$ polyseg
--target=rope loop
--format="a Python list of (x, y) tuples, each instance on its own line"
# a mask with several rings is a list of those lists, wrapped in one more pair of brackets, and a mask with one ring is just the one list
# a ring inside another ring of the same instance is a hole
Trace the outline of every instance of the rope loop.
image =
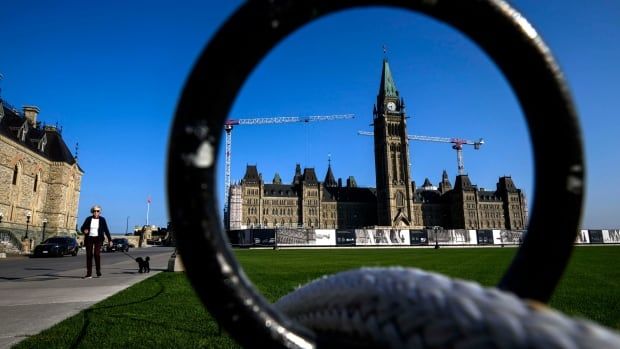
[(620, 348), (620, 335), (590, 321), (569, 318), (539, 302), (522, 300), (510, 293), (493, 288), (483, 288), (477, 283), (459, 280), (413, 268), (365, 268), (343, 272), (313, 281), (281, 298), (273, 305), (292, 319), (311, 329), (332, 347), (379, 348), (472, 348), (486, 347), (517, 348)]

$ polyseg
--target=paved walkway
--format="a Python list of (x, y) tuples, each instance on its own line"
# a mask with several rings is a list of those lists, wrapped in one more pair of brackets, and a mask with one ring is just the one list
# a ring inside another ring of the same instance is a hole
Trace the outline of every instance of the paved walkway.
[(129, 259), (114, 264), (102, 265), (103, 278), (82, 279), (84, 268), (70, 270), (60, 273), (53, 278), (43, 276), (30, 278), (16, 282), (8, 282), (0, 283), (0, 349), (7, 348), (60, 322), (136, 283), (167, 269), (171, 251), (150, 254), (151, 273), (139, 275), (135, 261)]

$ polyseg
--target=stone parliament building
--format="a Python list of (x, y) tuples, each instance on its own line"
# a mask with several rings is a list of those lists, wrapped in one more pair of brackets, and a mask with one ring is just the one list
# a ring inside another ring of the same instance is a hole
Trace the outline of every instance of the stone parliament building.
[(45, 236), (73, 234), (76, 230), (78, 205), (83, 171), (63, 140), (60, 129), (56, 126), (44, 125), (37, 121), (39, 109), (33, 106), (25, 106), (19, 111), (0, 98), (0, 231), (9, 231), (21, 239), (29, 229), (29, 237), (39, 242), (45, 225)]
[(270, 184), (264, 182), (255, 165), (248, 165), (243, 179), (230, 187), (228, 206), (229, 210), (227, 226), (229, 230), (282, 227), (320, 229), (350, 229), (375, 226), (415, 229), (437, 226), (447, 229), (495, 229), (518, 230), (526, 229), (527, 219), (527, 204), (524, 193), (516, 187), (511, 177), (507, 176), (500, 177), (494, 191), (483, 190), (474, 185), (467, 175), (457, 175), (453, 186), (445, 170), (437, 187), (427, 179), (419, 188), (411, 177), (405, 106), (393, 79), (388, 62), (384, 59), (379, 91), (373, 109), (374, 145), (376, 188), (358, 188), (354, 177), (349, 177), (344, 184), (341, 179), (336, 181), (330, 163), (322, 182), (318, 178), (313, 167), (302, 170), (298, 163), (292, 182), (284, 183), (277, 172)]

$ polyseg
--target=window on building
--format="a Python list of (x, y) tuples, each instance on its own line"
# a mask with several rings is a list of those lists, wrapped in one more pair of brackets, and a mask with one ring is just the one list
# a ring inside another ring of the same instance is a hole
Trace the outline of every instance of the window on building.
[(18, 133), (18, 138), (23, 142), (25, 142), (26, 138), (26, 135), (28, 131), (28, 123), (26, 122), (19, 128)]
[(18, 177), (19, 171), (19, 169), (17, 165), (15, 165), (13, 175), (12, 184), (15, 185), (17, 184)]
[(405, 205), (405, 201), (404, 194), (400, 191), (396, 193), (396, 203), (397, 207), (404, 207)]
[(39, 176), (39, 175), (38, 173), (35, 177), (33, 189), (34, 193), (35, 192), (37, 191)]
[(44, 152), (47, 144), (47, 139), (45, 134), (40, 141), (39, 140), (38, 147), (39, 151)]

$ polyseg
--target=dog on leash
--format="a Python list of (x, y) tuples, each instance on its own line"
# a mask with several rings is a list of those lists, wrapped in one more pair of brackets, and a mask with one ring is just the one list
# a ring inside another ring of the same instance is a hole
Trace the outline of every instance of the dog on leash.
[(150, 267), (149, 263), (150, 259), (148, 256), (143, 259), (142, 257), (138, 257), (135, 259), (138, 264), (139, 268), (139, 273), (149, 273), (150, 271)]

